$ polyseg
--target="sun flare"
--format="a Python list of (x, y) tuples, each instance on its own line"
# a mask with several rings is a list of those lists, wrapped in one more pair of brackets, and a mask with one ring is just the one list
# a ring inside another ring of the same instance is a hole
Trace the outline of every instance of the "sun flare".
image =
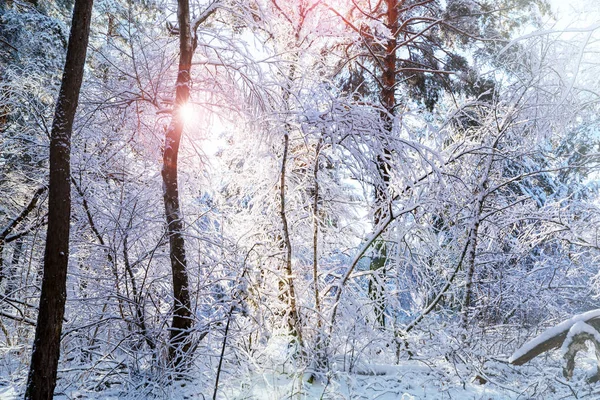
[(193, 104), (189, 103), (185, 103), (179, 107), (178, 112), (180, 116), (184, 123), (188, 125), (192, 123), (197, 119), (197, 115), (196, 115)]

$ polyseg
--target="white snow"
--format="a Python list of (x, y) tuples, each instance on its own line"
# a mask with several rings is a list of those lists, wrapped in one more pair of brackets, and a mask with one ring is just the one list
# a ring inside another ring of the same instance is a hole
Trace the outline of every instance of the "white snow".
[(594, 337), (596, 341), (600, 342), (600, 333), (594, 328), (588, 324), (582, 321), (578, 321), (573, 325), (569, 331), (567, 336), (561, 348), (561, 355), (565, 355), (568, 351), (568, 349), (572, 342), (574, 338), (578, 335), (582, 333), (588, 333)]
[(451, 364), (442, 359), (438, 359), (431, 363), (425, 363), (414, 360), (404, 361), (399, 365), (371, 364), (363, 364), (357, 372), (332, 371), (329, 382), (322, 382), (310, 385), (303, 381), (302, 377), (296, 374), (266, 373), (242, 378), (237, 382), (229, 381), (222, 394), (225, 399), (255, 399), (276, 400), (285, 398), (302, 399), (367, 399), (390, 400), (407, 400), (426, 399), (439, 400), (451, 398), (464, 399), (503, 399), (512, 398), (511, 393), (493, 385), (481, 385), (472, 382), (468, 375), (464, 381), (452, 373), (453, 369)]

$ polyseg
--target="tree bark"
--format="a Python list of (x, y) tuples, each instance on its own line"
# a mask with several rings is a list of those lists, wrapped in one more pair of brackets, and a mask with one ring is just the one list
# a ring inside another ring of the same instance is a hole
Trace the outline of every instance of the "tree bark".
[(70, 155), (72, 127), (78, 103), (84, 68), (90, 28), (93, 0), (76, 0), (73, 13), (73, 17), (61, 87), (57, 101), (51, 134), (50, 147), (49, 202), (47, 234), (44, 258), (42, 287), (30, 368), (25, 399), (51, 399), (56, 385), (57, 370), (60, 353), (60, 340), (66, 300), (66, 283), (69, 249), (70, 214), (71, 210), (70, 183)]
[(172, 272), (174, 302), (169, 347), (169, 362), (176, 372), (182, 372), (185, 368), (185, 356), (192, 346), (189, 340), (192, 326), (191, 306), (183, 230), (183, 221), (180, 209), (178, 187), (178, 154), (182, 132), (184, 127), (184, 122), (180, 109), (188, 103), (190, 96), (190, 86), (191, 78), (190, 74), (193, 51), (193, 42), (190, 21), (189, 0), (178, 0), (178, 17), (180, 48), (180, 55), (175, 97), (175, 105), (171, 121), (166, 133), (163, 157), (162, 177), (163, 181), (163, 195), (170, 250), (170, 260)]
[(563, 357), (566, 363), (563, 369), (563, 375), (567, 381), (571, 380), (573, 376), (575, 366), (576, 356), (578, 352), (583, 351), (585, 352), (588, 348), (587, 344), (588, 340), (594, 344), (597, 363), (596, 373), (588, 379), (588, 383), (592, 383), (598, 381), (600, 371), (598, 369), (600, 366), (600, 343), (596, 338), (597, 335), (592, 334), (588, 332), (580, 332), (573, 337), (572, 340), (568, 346), (566, 354)]
[[(396, 87), (397, 41), (399, 15), (398, 9), (402, 7), (403, 1), (393, 0), (385, 0), (386, 10), (387, 27), (390, 31), (391, 35), (384, 48), (385, 54), (381, 63), (382, 69), (380, 100), (382, 108), (380, 115), (383, 122), (383, 127), (386, 134), (391, 136), (392, 134), (396, 103), (395, 96)], [(379, 241), (376, 246), (377, 254), (370, 263), (370, 270), (375, 273), (382, 269), (382, 281), (378, 283), (375, 276), (371, 277), (368, 287), (369, 294), (375, 303), (375, 310), (376, 318), (381, 326), (385, 327), (385, 266), (387, 259), (387, 250), (385, 241)], [(374, 226), (379, 226), (386, 217), (385, 212), (388, 208), (390, 175), (389, 168), (390, 150), (384, 146), (382, 154), (377, 155), (376, 160), (377, 170), (381, 179), (381, 183), (375, 185), (375, 199)]]
[(322, 318), (320, 301), (319, 286), (318, 261), (318, 250), (319, 220), (319, 212), (318, 208), (319, 202), (319, 188), (318, 173), (320, 166), (320, 154), (323, 140), (320, 138), (317, 144), (315, 152), (315, 161), (313, 173), (314, 185), (313, 212), (313, 281), (314, 289), (315, 309), (317, 313), (317, 328), (318, 332), (321, 332), (322, 326)]

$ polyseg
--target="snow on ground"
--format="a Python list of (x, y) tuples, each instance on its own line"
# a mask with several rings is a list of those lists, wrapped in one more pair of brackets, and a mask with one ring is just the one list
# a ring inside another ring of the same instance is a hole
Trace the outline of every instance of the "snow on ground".
[(428, 361), (405, 361), (398, 365), (370, 365), (371, 372), (365, 369), (359, 373), (338, 372), (333, 374), (329, 382), (310, 385), (302, 381), (300, 376), (266, 373), (228, 382), (226, 389), (219, 398), (224, 399), (260, 399), (269, 400), (292, 399), (320, 399), (341, 400), (352, 399), (405, 400), (428, 399), (434, 400), (451, 399), (495, 400), (508, 399), (543, 399), (600, 398), (600, 387), (585, 384), (584, 379), (593, 370), (595, 361), (592, 354), (581, 360), (582, 366), (577, 370), (575, 379), (570, 383), (562, 379), (560, 353), (555, 356), (548, 359), (552, 366), (545, 367), (539, 362), (532, 366), (515, 367), (499, 362), (488, 363), (484, 376), (490, 381), (482, 385), (474, 379), (476, 374), (444, 360)]
[(239, 381), (237, 387), (230, 386), (222, 398), (227, 399), (255, 399), (276, 400), (285, 398), (304, 399), (367, 399), (394, 400), (467, 398), (472, 399), (505, 398), (502, 392), (492, 386), (464, 382), (464, 387), (460, 379), (447, 376), (442, 370), (424, 364), (417, 361), (408, 361), (396, 366), (372, 365), (372, 374), (364, 374), (341, 372), (334, 373), (329, 382), (322, 382), (310, 385), (301, 380), (301, 376), (266, 374)]
[[(407, 361), (397, 366), (372, 365), (375, 374), (371, 375), (343, 372), (333, 373), (329, 382), (309, 384), (304, 381), (301, 376), (294, 374), (265, 373), (225, 380), (217, 398), (234, 400), (251, 399), (277, 400), (286, 399), (326, 399), (335, 400), (358, 399), (398, 400), (435, 399), (471, 399), (475, 400), (502, 399), (560, 399), (581, 398), (600, 399), (600, 387), (584, 385), (581, 370), (579, 379), (569, 383), (563, 380), (558, 367), (550, 368), (551, 373), (540, 377), (540, 370), (536, 368), (529, 368), (489, 371), (494, 377), (495, 383), (480, 384), (474, 381), (472, 376), (461, 377), (448, 371), (449, 364), (426, 365), (418, 361)], [(201, 399), (212, 398), (212, 391), (203, 393), (197, 389), (198, 385), (192, 382), (183, 386), (177, 386), (154, 392), (153, 396), (141, 393), (120, 391), (116, 388), (99, 392), (74, 389), (54, 397), (58, 400), (75, 399), (134, 399), (149, 398), (178, 400), (183, 399)], [(0, 387), (0, 399), (12, 400), (22, 398), (19, 394), (23, 386)]]
[[(310, 384), (306, 382), (306, 376), (294, 369), (290, 360), (287, 341), (280, 339), (267, 346), (263, 361), (242, 372), (231, 363), (223, 372), (217, 398), (225, 400), (279, 400), (283, 399), (372, 400), (463, 399), (467, 400), (584, 399), (600, 399), (600, 384), (588, 385), (584, 380), (595, 372), (596, 361), (592, 350), (578, 357), (573, 381), (565, 381), (562, 375), (563, 361), (559, 350), (548, 352), (521, 366), (509, 365), (502, 354), (493, 359), (486, 355), (489, 344), (482, 346), (483, 354), (469, 353), (460, 349), (455, 353), (445, 346), (438, 348), (439, 354), (423, 353), (420, 359), (403, 360), (397, 365), (370, 362), (367, 357), (351, 365), (353, 370), (339, 358), (331, 362), (332, 371), (325, 381)], [(107, 400), (118, 399), (132, 400), (143, 399), (213, 399), (214, 371), (205, 370), (191, 381), (171, 386), (163, 386), (155, 382), (135, 380), (130, 371), (116, 371), (110, 377), (84, 365), (77, 368), (60, 368), (56, 400), (81, 399)], [(27, 354), (8, 348), (0, 348), (0, 400), (22, 399), (26, 376)], [(485, 379), (486, 383), (479, 383), (478, 376)]]

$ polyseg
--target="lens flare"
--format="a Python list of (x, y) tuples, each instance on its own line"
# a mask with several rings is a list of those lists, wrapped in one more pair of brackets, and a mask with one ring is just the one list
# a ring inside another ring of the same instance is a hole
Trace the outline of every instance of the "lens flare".
[(182, 105), (179, 108), (178, 112), (180, 116), (184, 123), (189, 125), (190, 123), (194, 122), (196, 116), (193, 105), (190, 103), (186, 103)]

